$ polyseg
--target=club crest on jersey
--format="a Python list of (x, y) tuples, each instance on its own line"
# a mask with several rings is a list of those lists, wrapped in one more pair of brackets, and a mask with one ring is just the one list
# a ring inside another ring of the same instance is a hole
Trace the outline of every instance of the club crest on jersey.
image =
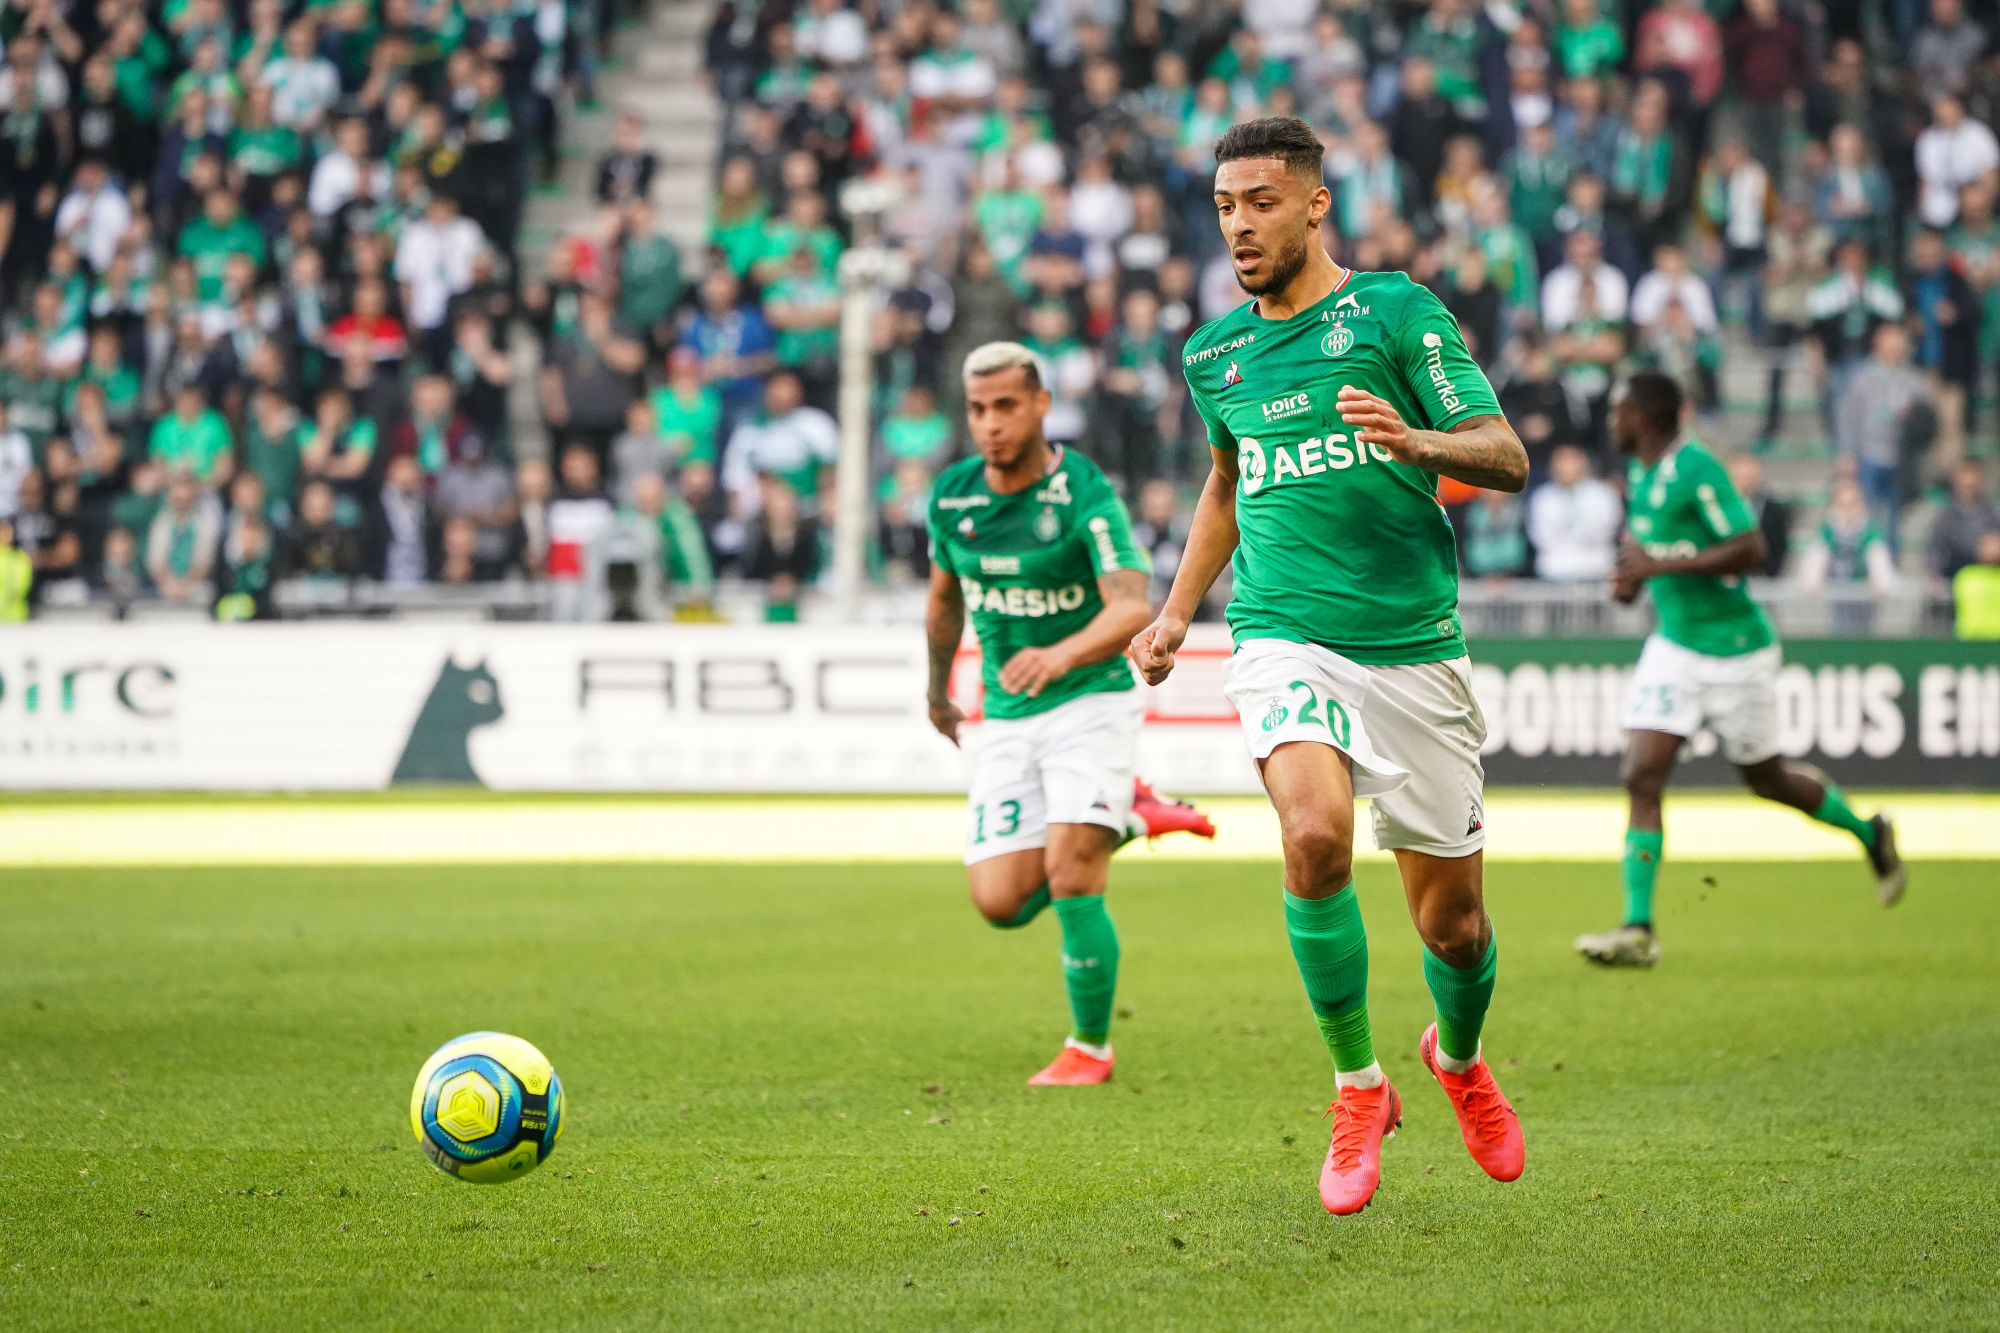
[(1053, 509), (1045, 506), (1034, 523), (1034, 533), (1039, 540), (1046, 543), (1054, 540), (1060, 532), (1060, 523)]
[(1222, 387), (1226, 388), (1242, 382), (1243, 377), (1240, 372), (1236, 361), (1232, 360), (1227, 367), (1222, 382)]
[(1273, 702), (1269, 707), (1263, 717), (1261, 723), (1262, 730), (1268, 733), (1273, 731), (1284, 723), (1289, 714), (1289, 709), (1285, 704), (1278, 702)]
[(1339, 357), (1348, 352), (1354, 344), (1355, 338), (1351, 330), (1343, 323), (1335, 323), (1326, 332), (1321, 341), (1322, 352), (1329, 357)]

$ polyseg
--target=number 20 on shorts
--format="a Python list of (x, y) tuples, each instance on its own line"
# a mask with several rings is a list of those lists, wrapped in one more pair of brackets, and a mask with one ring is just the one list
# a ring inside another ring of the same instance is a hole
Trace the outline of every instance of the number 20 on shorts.
[(1325, 728), (1338, 746), (1345, 747), (1350, 743), (1351, 728), (1348, 713), (1340, 703), (1330, 697), (1322, 701), (1306, 681), (1293, 681), (1287, 688), (1304, 693), (1305, 701), (1299, 708), (1297, 716), (1301, 725), (1319, 724)]

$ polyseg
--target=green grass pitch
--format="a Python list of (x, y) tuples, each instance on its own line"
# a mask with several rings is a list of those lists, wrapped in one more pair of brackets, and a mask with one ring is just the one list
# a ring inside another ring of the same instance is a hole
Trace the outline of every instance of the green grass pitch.
[[(0, 888), (0, 1318), (9, 1329), (913, 1327), (1221, 1328), (1436, 1327), (1994, 1327), (2000, 1316), (2000, 901), (1990, 864), (1920, 864), (1903, 907), (1882, 913), (1859, 865), (1668, 865), (1662, 897), (1667, 962), (1649, 974), (1592, 971), (1567, 946), (1616, 912), (1613, 867), (1495, 865), (1488, 888), (1503, 955), (1487, 1049), (1527, 1128), (1528, 1175), (1507, 1187), (1480, 1176), (1414, 1053), (1428, 1010), (1415, 942), (1387, 867), (1363, 868), (1378, 1048), (1408, 1107), (1375, 1204), (1357, 1219), (1330, 1219), (1315, 1198), (1332, 1079), (1285, 946), (1274, 865), (1158, 863), (1134, 853), (1114, 867), (1113, 906), (1124, 940), (1118, 1080), (1106, 1089), (1025, 1089), (1065, 1030), (1053, 920), (1007, 935), (976, 921), (955, 866), (5, 872)], [(435, 1172), (411, 1140), (406, 1102), (417, 1065), (443, 1039), (485, 1026), (528, 1036), (556, 1061), (572, 1111), (561, 1149), (538, 1173), (508, 1187), (470, 1187)]]

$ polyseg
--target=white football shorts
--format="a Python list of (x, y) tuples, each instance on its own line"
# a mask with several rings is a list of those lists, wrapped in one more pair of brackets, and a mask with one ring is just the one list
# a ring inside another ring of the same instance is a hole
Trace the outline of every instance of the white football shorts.
[(1715, 656), (1699, 653), (1654, 634), (1647, 639), (1631, 681), (1619, 724), (1626, 730), (1653, 730), (1688, 739), (1705, 725), (1717, 735), (1724, 758), (1733, 765), (1757, 764), (1778, 754), (1776, 684), (1782, 664), (1782, 649), (1777, 644), (1736, 656)]
[(1096, 824), (1122, 835), (1132, 802), (1137, 740), (1146, 704), (1140, 689), (1089, 693), (1031, 717), (987, 720), (979, 728), (968, 800), (965, 863), (971, 864), (1009, 852), (1046, 847), (1049, 823)]
[(1443, 857), (1464, 857), (1483, 848), (1483, 769), (1479, 755), (1487, 730), (1471, 688), (1469, 659), (1387, 666), (1362, 665), (1320, 646), (1273, 639), (1250, 639), (1240, 644), (1225, 669), (1225, 693), (1236, 709), (1251, 757), (1261, 762), (1280, 744), (1302, 740), (1332, 746), (1350, 759), (1355, 795), (1371, 797), (1375, 845), (1386, 850), (1411, 850)]

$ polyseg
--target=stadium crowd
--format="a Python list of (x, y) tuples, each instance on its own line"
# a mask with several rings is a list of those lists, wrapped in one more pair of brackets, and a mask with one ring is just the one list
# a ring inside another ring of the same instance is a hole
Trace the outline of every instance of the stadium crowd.
[[(718, 572), (766, 586), (774, 619), (824, 573), (834, 458), (840, 255), (857, 238), (842, 187), (866, 178), (898, 195), (880, 225), (911, 271), (875, 317), (873, 574), (892, 583), (925, 573), (924, 500), (935, 472), (964, 449), (953, 366), (980, 341), (1020, 337), (1045, 360), (1052, 439), (1081, 442), (1126, 489), (1165, 579), (1208, 456), (1177, 367), (1188, 333), (1239, 300), (1209, 204), (1210, 144), (1230, 122), (1264, 113), (1304, 115), (1327, 143), (1328, 247), (1356, 268), (1409, 270), (1455, 312), (1534, 460), (1525, 497), (1446, 489), (1469, 576), (1601, 581), (1613, 562), (1623, 481), (1606, 439), (1607, 396), (1625, 368), (1651, 366), (1680, 379), (1764, 521), (1773, 573), (1805, 584), (1949, 588), (1962, 569), (2000, 564), (1992, 368), (2000, 359), (2000, 13), (1959, 0), (1659, 0), (1429, 0), (962, 0), (956, 5), (722, 0), (708, 32), (704, 64), (724, 117), (704, 252), (685, 256), (658, 229), (655, 155), (629, 113), (595, 173), (600, 210), (586, 232), (519, 254), (521, 198), (555, 167), (560, 107), (589, 93), (611, 0), (338, 0), (333, 4), (14, 0), (0, 14), (0, 234), (4, 234), (0, 523), (45, 585), (218, 602), (222, 615), (267, 614), (276, 577), (462, 583), (518, 578), (560, 584), (559, 614), (605, 614), (605, 571), (621, 569), (643, 607), (703, 602)], [(531, 430), (509, 408), (519, 338), (539, 349)], [(1765, 467), (1786, 469), (1788, 503), (1764, 485)], [(0, 616), (21, 599), (0, 561)]]

